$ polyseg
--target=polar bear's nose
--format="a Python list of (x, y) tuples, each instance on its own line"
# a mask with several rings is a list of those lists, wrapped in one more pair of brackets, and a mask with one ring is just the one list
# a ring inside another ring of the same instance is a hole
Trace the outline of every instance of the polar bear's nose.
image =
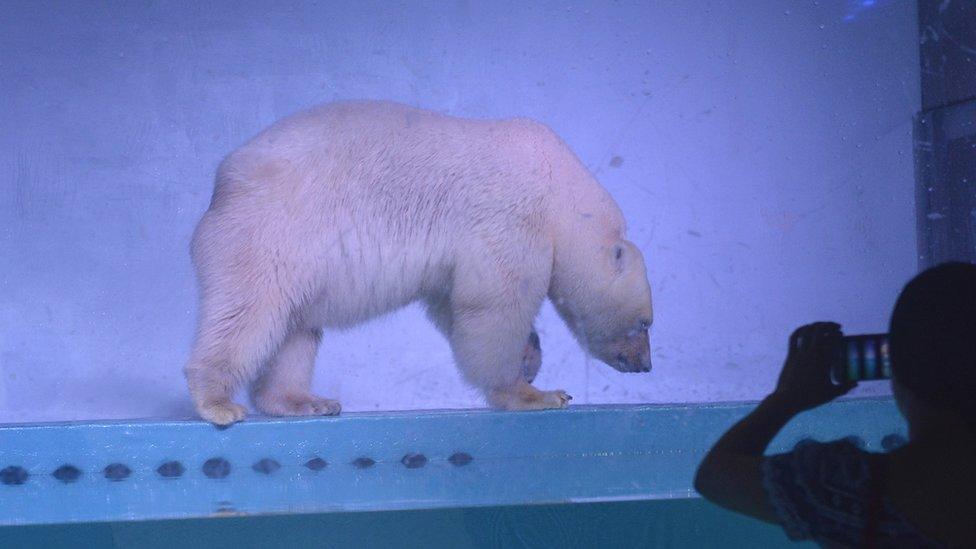
[(640, 372), (650, 372), (652, 368), (650, 353), (649, 352), (641, 357)]
[(625, 354), (621, 353), (616, 356), (616, 361), (617, 369), (624, 372), (651, 372), (651, 363), (649, 353), (637, 355), (631, 360), (628, 359)]

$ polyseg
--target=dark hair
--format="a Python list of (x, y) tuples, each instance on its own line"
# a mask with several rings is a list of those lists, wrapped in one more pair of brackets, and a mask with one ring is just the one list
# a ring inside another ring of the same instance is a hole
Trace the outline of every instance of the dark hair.
[(976, 264), (953, 262), (942, 264), (924, 271), (909, 282), (899, 296), (890, 321), (890, 340), (893, 376), (900, 385), (908, 389), (921, 400), (936, 407), (958, 413), (972, 426), (976, 426)]

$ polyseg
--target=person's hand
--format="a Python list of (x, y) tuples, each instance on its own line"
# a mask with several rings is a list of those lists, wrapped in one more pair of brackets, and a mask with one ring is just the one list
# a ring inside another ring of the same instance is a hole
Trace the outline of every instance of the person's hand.
[(839, 324), (828, 322), (819, 322), (800, 327), (790, 337), (788, 355), (780, 375), (775, 391), (771, 396), (777, 398), (797, 412), (810, 409), (830, 401), (846, 393), (856, 386), (856, 381), (838, 385), (832, 382), (830, 372), (832, 354), (842, 335)]

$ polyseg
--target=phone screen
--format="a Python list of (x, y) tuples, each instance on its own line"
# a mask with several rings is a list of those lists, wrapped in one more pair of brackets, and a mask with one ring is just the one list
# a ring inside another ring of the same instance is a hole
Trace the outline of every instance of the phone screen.
[(887, 334), (866, 334), (862, 335), (844, 336), (841, 340), (832, 367), (832, 376), (835, 382), (860, 381), (889, 379), (891, 375), (890, 347)]

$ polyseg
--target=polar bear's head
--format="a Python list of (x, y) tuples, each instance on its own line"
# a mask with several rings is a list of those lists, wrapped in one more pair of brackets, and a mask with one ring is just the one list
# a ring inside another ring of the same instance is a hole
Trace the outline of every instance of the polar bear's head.
[(581, 344), (588, 353), (621, 372), (648, 372), (651, 368), (649, 341), (649, 329), (653, 321), (651, 296), (644, 259), (639, 249), (627, 240), (617, 239), (608, 244), (597, 246), (596, 257), (591, 254), (589, 264), (575, 273), (574, 280), (552, 295), (555, 307)]

